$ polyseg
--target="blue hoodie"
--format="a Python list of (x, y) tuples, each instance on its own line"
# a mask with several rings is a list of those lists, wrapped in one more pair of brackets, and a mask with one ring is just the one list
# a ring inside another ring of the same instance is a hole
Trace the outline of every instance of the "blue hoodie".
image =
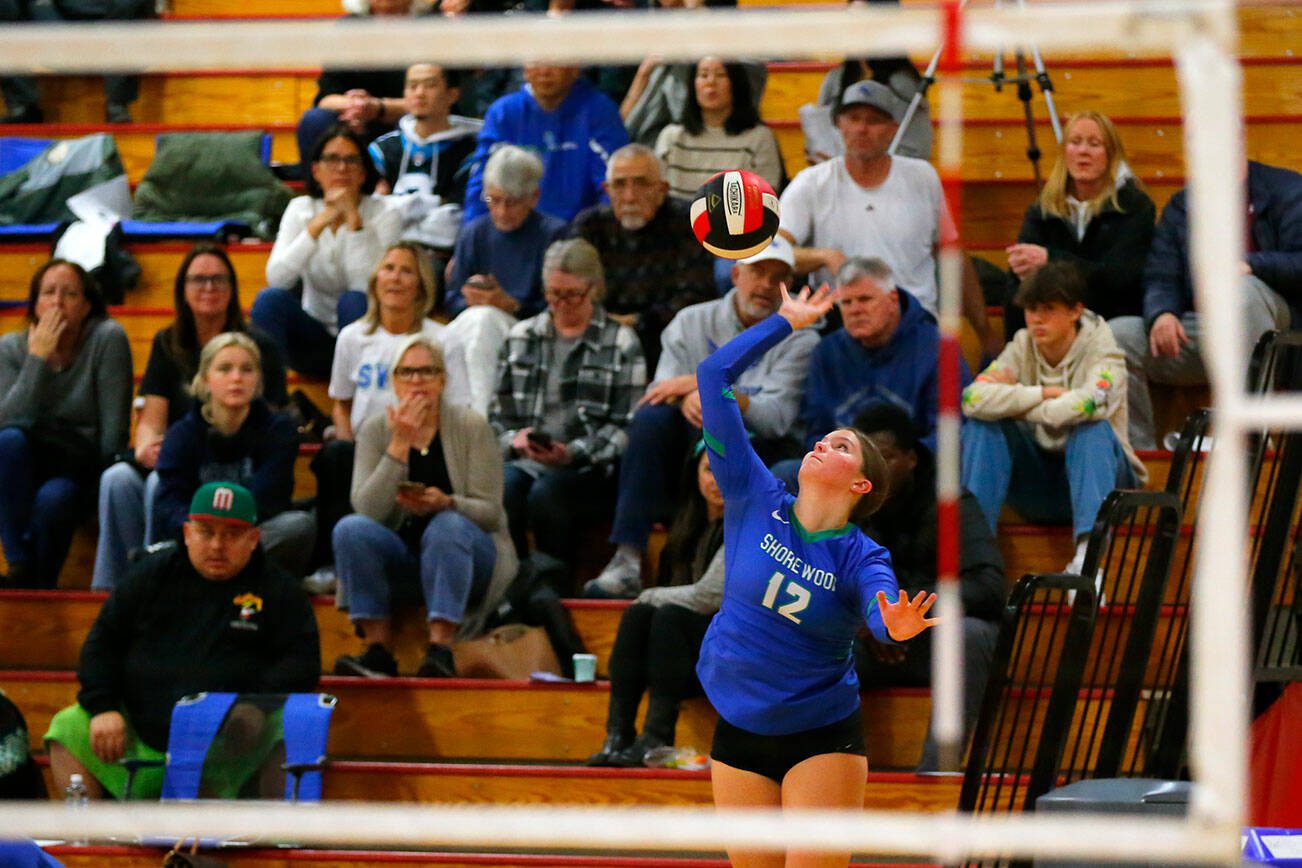
[[(922, 441), (934, 455), (938, 382), (939, 330), (935, 319), (910, 292), (900, 289), (898, 293), (901, 310), (900, 322), (890, 342), (882, 347), (869, 350), (847, 333), (844, 327), (824, 337), (814, 349), (806, 382), (802, 412), (808, 447), (831, 430), (850, 426), (858, 413), (871, 404), (883, 401), (906, 410), (922, 432)], [(973, 379), (965, 360), (960, 359), (961, 387), (966, 387)]]
[(609, 155), (630, 141), (616, 105), (584, 78), (579, 78), (555, 111), (547, 112), (542, 109), (528, 87), (499, 98), (488, 109), (480, 133), (465, 199), (463, 226), (488, 212), (482, 200), (484, 166), (494, 149), (501, 144), (512, 144), (537, 152), (545, 164), (538, 210), (568, 222), (586, 207), (606, 201), (602, 186)]

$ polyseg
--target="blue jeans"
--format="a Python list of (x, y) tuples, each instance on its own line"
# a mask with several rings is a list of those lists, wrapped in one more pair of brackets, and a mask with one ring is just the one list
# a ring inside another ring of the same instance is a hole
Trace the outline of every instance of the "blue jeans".
[(600, 469), (590, 467), (582, 469), (567, 467), (547, 468), (537, 479), (515, 461), (508, 461), (504, 469), (504, 502), (513, 541), (522, 560), (529, 552), (527, 532), (532, 529), (537, 550), (553, 556), (572, 568), (578, 544), (578, 536), (581, 528), (611, 513), (610, 482)]
[[(330, 376), (335, 343), (335, 338), (323, 324), (312, 317), (302, 307), (300, 296), (288, 290), (277, 288), (265, 288), (256, 295), (249, 318), (275, 342), (290, 367), (302, 374), (323, 378)], [(350, 290), (343, 293), (336, 304), (337, 324), (340, 329), (364, 315), (366, 310), (366, 293)]]
[(644, 550), (654, 521), (672, 513), (676, 484), (681, 475), (679, 471), (692, 438), (697, 433), (676, 406), (646, 404), (637, 409), (628, 428), (628, 444), (621, 461), (616, 508), (610, 540), (617, 544), (626, 544)]
[(1076, 538), (1089, 533), (1104, 499), (1114, 489), (1134, 486), (1136, 481), (1123, 447), (1107, 421), (1086, 422), (1071, 427), (1063, 453), (1044, 451), (1035, 440), (1031, 424), (1013, 419), (986, 421), (968, 418), (962, 429), (962, 485), (976, 496), (993, 531), (996, 527), (1000, 509), (1006, 500), (1031, 523), (1071, 523)]
[(419, 586), (424, 599), (428, 619), (460, 624), (468, 606), (486, 592), (494, 570), (496, 551), (492, 537), (463, 515), (448, 509), (433, 516), (422, 534), (419, 553), (413, 552), (398, 534), (371, 518), (354, 513), (336, 523), (332, 536), (338, 580), (347, 590), (351, 620), (389, 618), (396, 590), (400, 601), (412, 586)]
[(0, 428), (0, 526), (0, 539), (8, 565), (25, 567), (34, 585), (55, 588), (69, 550), (73, 534), (94, 491), (94, 481), (57, 475), (52, 467), (43, 466), (31, 445), (27, 431), (14, 427)]
[(151, 471), (143, 478), (132, 464), (124, 461), (113, 464), (101, 475), (98, 498), (98, 514), (99, 532), (91, 588), (98, 590), (112, 590), (128, 566), (128, 556), (131, 550), (152, 544), (152, 513), (159, 482), (157, 471)]

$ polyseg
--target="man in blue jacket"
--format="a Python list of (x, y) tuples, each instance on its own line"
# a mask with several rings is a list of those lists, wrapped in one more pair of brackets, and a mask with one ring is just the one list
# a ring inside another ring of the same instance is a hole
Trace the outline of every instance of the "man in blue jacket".
[[(1186, 191), (1181, 190), (1173, 196), (1161, 213), (1144, 273), (1143, 317), (1119, 317), (1108, 322), (1128, 362), (1129, 440), (1134, 449), (1152, 449), (1157, 447), (1149, 385), (1150, 381), (1173, 385), (1201, 385), (1208, 382), (1201, 357), (1199, 321), (1193, 291), (1193, 277), (1189, 254), (1189, 229)], [(1286, 169), (1249, 161), (1246, 165), (1246, 248), (1239, 288), (1244, 304), (1246, 351), (1268, 330), (1287, 330), (1291, 323), (1302, 323), (1302, 175)]]
[(463, 221), (465, 225), (487, 212), (483, 200), (483, 168), (494, 149), (504, 142), (536, 151), (545, 164), (538, 210), (568, 222), (584, 208), (606, 201), (603, 188), (609, 156), (629, 141), (616, 104), (579, 75), (578, 67), (526, 64), (524, 71), (526, 86), (495, 101), (487, 111), (480, 133), (466, 194)]
[[(905, 410), (920, 434), (922, 443), (934, 454), (938, 405), (938, 356), (940, 335), (936, 320), (911, 293), (896, 286), (893, 271), (881, 258), (856, 256), (848, 258), (837, 272), (838, 306), (844, 326), (824, 337), (814, 350), (805, 384), (801, 419), (808, 448), (830, 430), (853, 426), (855, 417), (866, 408), (881, 402)], [(771, 471), (795, 492), (799, 460), (777, 462)], [(960, 359), (960, 388), (969, 384), (973, 377), (965, 361)]]

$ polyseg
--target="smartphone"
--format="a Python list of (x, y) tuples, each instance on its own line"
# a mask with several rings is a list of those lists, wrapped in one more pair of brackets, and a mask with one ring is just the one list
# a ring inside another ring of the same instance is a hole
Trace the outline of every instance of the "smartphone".
[(398, 487), (399, 493), (414, 494), (422, 494), (425, 489), (425, 484), (413, 481), (405, 480), (399, 483)]
[(538, 448), (546, 450), (552, 448), (554, 442), (552, 437), (548, 434), (544, 432), (534, 430), (525, 435), (528, 441)]

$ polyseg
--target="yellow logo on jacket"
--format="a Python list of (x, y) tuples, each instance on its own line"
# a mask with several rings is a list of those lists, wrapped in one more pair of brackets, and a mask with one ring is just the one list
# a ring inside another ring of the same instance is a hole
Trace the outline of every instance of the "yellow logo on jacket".
[(258, 596), (250, 592), (239, 595), (233, 599), (233, 603), (240, 608), (239, 618), (246, 621), (263, 610), (263, 600)]

